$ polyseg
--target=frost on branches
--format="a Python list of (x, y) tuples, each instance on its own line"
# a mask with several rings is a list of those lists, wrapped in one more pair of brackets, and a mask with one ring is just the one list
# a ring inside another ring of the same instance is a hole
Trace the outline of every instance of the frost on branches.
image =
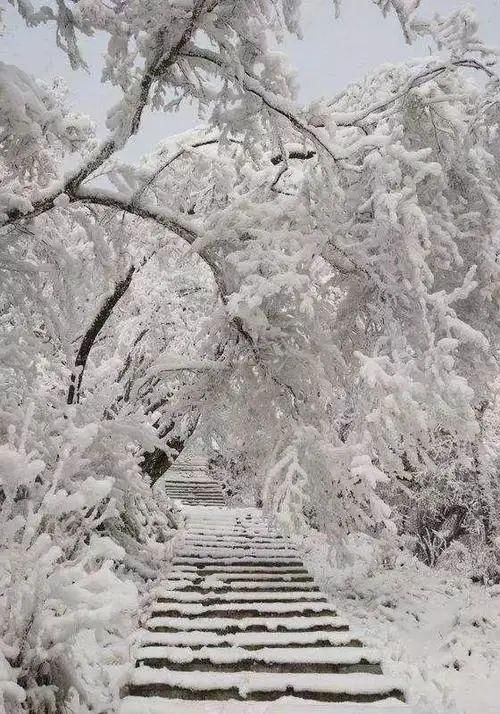
[[(134, 626), (140, 592), (168, 558), (178, 521), (173, 504), (159, 502), (150, 487), (192, 439), (200, 442), (235, 498), (259, 503), (290, 532), (322, 531), (341, 554), (344, 537), (361, 531), (410, 550), (430, 565), (445, 564), (482, 580), (499, 579), (499, 450), (498, 365), (500, 276), (499, 87), (493, 50), (482, 43), (473, 11), (463, 10), (429, 21), (420, 15), (418, 0), (376, 1), (383, 14), (394, 13), (408, 42), (424, 37), (436, 52), (422, 60), (380, 68), (336, 97), (301, 107), (296, 103), (296, 80), (278, 46), (288, 32), (300, 35), (299, 0), (195, 1), (32, 3), (12, 1), (29, 27), (47, 24), (74, 69), (86, 66), (80, 39), (100, 32), (108, 37), (102, 79), (121, 93), (108, 115), (105, 139), (98, 138), (91, 119), (69, 108), (61, 81), (48, 85), (5, 62), (0, 63), (0, 515), (3, 537), (0, 559), (0, 684), (4, 705), (15, 711), (112, 711), (127, 668), (127, 638)], [(117, 154), (137, 132), (146, 109), (174, 112), (184, 101), (197, 106), (202, 127), (164, 141), (133, 166)]]

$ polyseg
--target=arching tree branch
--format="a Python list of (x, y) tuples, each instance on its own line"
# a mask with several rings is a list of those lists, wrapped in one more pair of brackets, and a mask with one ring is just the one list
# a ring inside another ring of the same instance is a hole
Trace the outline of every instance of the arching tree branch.
[(238, 84), (247, 92), (259, 98), (268, 110), (286, 119), (300, 133), (310, 139), (315, 145), (326, 153), (336, 162), (337, 158), (332, 148), (320, 135), (315, 128), (300, 118), (292, 106), (287, 103), (262, 86), (259, 81), (248, 73), (244, 71), (241, 76), (235, 76), (227, 66), (223, 59), (216, 53), (207, 49), (192, 46), (180, 52), (180, 56), (199, 60), (202, 66), (207, 63), (220, 69), (222, 74)]
[(153, 84), (176, 62), (182, 50), (192, 37), (204, 12), (210, 12), (218, 5), (218, 0), (197, 0), (185, 29), (177, 43), (173, 45), (168, 53), (165, 53), (165, 45), (169, 30), (165, 27), (160, 29), (156, 36), (155, 48), (150, 58), (146, 63), (135, 100), (131, 96), (127, 98), (131, 106), (126, 119), (118, 129), (100, 145), (84, 163), (66, 176), (64, 180), (50, 187), (43, 198), (32, 202), (32, 210), (24, 211), (16, 207), (6, 211), (6, 218), (0, 223), (0, 227), (12, 224), (21, 219), (33, 218), (52, 209), (58, 196), (66, 193), (72, 201), (80, 186), (117, 151), (123, 148), (129, 138), (138, 132), (144, 110), (147, 105)]
[[(448, 71), (455, 68), (464, 68), (473, 69), (484, 73), (491, 78), (496, 77), (495, 73), (486, 66), (477, 60), (473, 59), (465, 59), (443, 63), (427, 69), (409, 80), (400, 91), (384, 100), (378, 102), (363, 110), (356, 112), (333, 112), (330, 117), (338, 126), (353, 127), (367, 119), (372, 115), (379, 116), (386, 109), (393, 104), (402, 99), (413, 89), (431, 81)], [(323, 126), (322, 121), (316, 121), (312, 120), (312, 124), (318, 127)], [(335, 104), (331, 103), (328, 107), (332, 108)]]

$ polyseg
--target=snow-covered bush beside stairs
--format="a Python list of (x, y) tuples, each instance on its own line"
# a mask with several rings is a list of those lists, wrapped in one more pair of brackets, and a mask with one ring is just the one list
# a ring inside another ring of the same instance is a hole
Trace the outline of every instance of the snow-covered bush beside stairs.
[(0, 558), (0, 702), (9, 713), (27, 709), (38, 712), (73, 711), (111, 712), (114, 708), (120, 687), (127, 675), (129, 663), (129, 637), (137, 623), (140, 595), (147, 578), (152, 578), (168, 562), (175, 522), (173, 513), (168, 519), (170, 504), (163, 504), (164, 511), (154, 501), (128, 445), (129, 433), (121, 435), (115, 427), (111, 439), (106, 422), (78, 427), (68, 419), (47, 436), (59, 450), (59, 458), (52, 464), (37, 444), (31, 427), (36, 416), (31, 407), (20, 430), (9, 428), (8, 441), (0, 447), (0, 531), (2, 535)]

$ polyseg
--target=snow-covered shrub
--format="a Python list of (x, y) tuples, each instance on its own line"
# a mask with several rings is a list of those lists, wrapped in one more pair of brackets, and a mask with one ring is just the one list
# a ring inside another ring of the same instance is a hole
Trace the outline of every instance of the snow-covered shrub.
[[(138, 588), (144, 578), (155, 576), (151, 565), (159, 566), (169, 555), (165, 543), (174, 531), (153, 500), (147, 485), (141, 480), (136, 458), (127, 453), (128, 432), (118, 439), (119, 431), (115, 426), (111, 440), (106, 422), (77, 429), (70, 419), (47, 431), (43, 450), (38, 447), (30, 424), (41, 416), (31, 409), (20, 432), (10, 427), (7, 442), (0, 447), (0, 520), (3, 537), (0, 555), (0, 611), (2, 651), (8, 663), (2, 685), (5, 706), (13, 710), (15, 698), (33, 711), (58, 711), (69, 694), (93, 711), (108, 712), (113, 707), (128, 667), (127, 638), (137, 620)], [(60, 451), (54, 463), (44, 460), (51, 445)], [(136, 506), (129, 517), (124, 516), (131, 500)]]

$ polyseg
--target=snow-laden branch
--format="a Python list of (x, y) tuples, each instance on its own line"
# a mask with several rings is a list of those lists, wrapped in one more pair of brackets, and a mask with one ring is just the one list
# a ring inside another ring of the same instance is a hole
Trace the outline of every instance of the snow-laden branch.
[[(184, 156), (189, 155), (192, 150), (203, 147), (215, 145), (221, 141), (221, 137), (217, 136), (199, 140), (185, 145), (181, 147), (173, 154), (167, 157), (151, 174), (137, 190), (132, 197), (132, 202), (137, 202), (154, 183), (166, 169), (170, 167), (176, 161)], [(233, 144), (241, 145), (242, 142), (236, 139), (228, 138), (227, 141)]]
[(217, 361), (204, 359), (190, 359), (177, 354), (164, 353), (158, 359), (150, 368), (145, 375), (147, 379), (160, 373), (169, 372), (192, 371), (209, 371), (214, 370), (219, 371), (228, 368), (225, 364)]
[[(468, 68), (483, 72), (490, 78), (497, 76), (492, 70), (479, 61), (474, 59), (464, 59), (440, 64), (436, 66), (429, 68), (410, 79), (402, 89), (388, 98), (375, 103), (369, 107), (360, 111), (354, 112), (333, 112), (328, 116), (337, 126), (350, 127), (356, 126), (361, 122), (374, 114), (378, 116), (387, 108), (398, 101), (405, 98), (410, 91), (422, 85), (435, 79), (441, 75), (456, 68)], [(323, 125), (322, 121), (312, 120), (313, 125), (320, 127)], [(334, 107), (334, 102), (328, 104), (329, 107)]]
[(217, 0), (198, 0), (194, 5), (191, 16), (179, 40), (165, 54), (165, 48), (168, 28), (164, 27), (159, 30), (153, 44), (154, 48), (144, 68), (142, 77), (136, 90), (125, 96), (115, 113), (119, 117), (113, 132), (83, 163), (71, 172), (61, 181), (56, 182), (43, 191), (41, 198), (34, 200), (13, 194), (8, 197), (7, 205), (0, 215), (0, 227), (14, 223), (23, 218), (33, 218), (52, 209), (58, 197), (62, 194), (69, 196), (73, 201), (80, 186), (112, 156), (124, 147), (128, 140), (138, 132), (144, 110), (150, 99), (150, 94), (154, 83), (159, 80), (177, 60), (181, 51), (196, 31), (201, 15), (205, 12), (210, 12), (217, 6)]
[(316, 147), (324, 151), (335, 161), (337, 160), (334, 150), (319, 133), (316, 128), (310, 125), (301, 118), (292, 102), (278, 96), (261, 85), (258, 79), (254, 77), (248, 72), (244, 70), (238, 76), (217, 53), (207, 49), (192, 46), (187, 50), (180, 51), (180, 56), (199, 60), (202, 66), (206, 64), (217, 67), (221, 70), (223, 75), (240, 86), (246, 92), (259, 98), (267, 109), (285, 119), (302, 135), (310, 139)]
[(153, 220), (192, 245), (198, 237), (198, 232), (194, 226), (173, 216), (162, 208), (149, 204), (136, 201), (133, 197), (114, 191), (100, 188), (94, 189), (81, 186), (71, 197), (71, 200), (86, 204), (92, 204), (115, 208), (145, 219)]

